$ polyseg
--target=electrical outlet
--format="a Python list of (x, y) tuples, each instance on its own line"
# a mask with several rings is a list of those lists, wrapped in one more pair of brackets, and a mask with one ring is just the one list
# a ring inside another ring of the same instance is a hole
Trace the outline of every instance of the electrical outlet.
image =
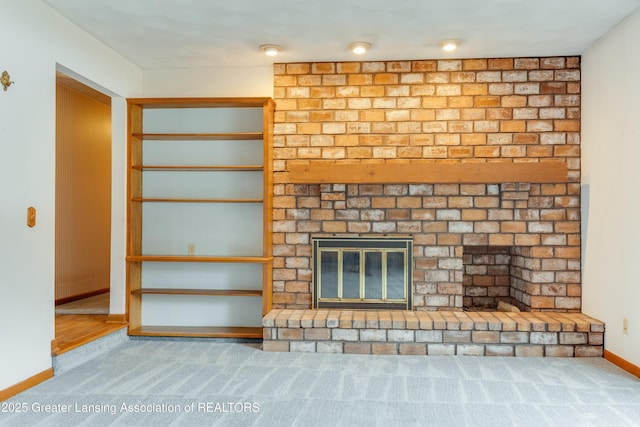
[(196, 248), (195, 247), (195, 243), (188, 243), (188, 255), (191, 256), (195, 255)]
[(628, 318), (623, 318), (623, 334), (628, 334), (628, 330), (629, 324)]

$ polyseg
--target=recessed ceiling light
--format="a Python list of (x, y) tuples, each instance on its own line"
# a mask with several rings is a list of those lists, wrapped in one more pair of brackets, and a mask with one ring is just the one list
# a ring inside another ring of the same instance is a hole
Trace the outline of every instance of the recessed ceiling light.
[(460, 44), (460, 40), (450, 39), (446, 39), (448, 40), (443, 40), (440, 42), (440, 46), (443, 50), (447, 52), (451, 52), (456, 50)]
[(348, 45), (349, 50), (350, 50), (355, 54), (360, 55), (364, 54), (367, 50), (371, 48), (371, 44), (367, 42), (353, 42)]
[(259, 46), (259, 49), (263, 51), (267, 56), (276, 56), (283, 49), (282, 46), (273, 44), (267, 44)]

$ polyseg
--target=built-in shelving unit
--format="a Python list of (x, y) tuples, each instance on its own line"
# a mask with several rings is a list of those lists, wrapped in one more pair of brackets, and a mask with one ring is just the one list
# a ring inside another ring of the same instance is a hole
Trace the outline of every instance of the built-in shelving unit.
[(262, 338), (261, 318), (271, 309), (271, 201), (272, 197), (271, 164), (273, 101), (268, 98), (228, 98), (150, 99), (129, 99), (129, 143), (127, 276), (130, 335)]

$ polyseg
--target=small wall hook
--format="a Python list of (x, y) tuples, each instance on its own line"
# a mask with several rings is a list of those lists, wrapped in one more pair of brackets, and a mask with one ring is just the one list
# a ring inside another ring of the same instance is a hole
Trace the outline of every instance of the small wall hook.
[(7, 91), (7, 88), (15, 82), (11, 81), (9, 73), (5, 70), (6, 71), (3, 71), (1, 76), (0, 79), (0, 83), (2, 84), (4, 91)]

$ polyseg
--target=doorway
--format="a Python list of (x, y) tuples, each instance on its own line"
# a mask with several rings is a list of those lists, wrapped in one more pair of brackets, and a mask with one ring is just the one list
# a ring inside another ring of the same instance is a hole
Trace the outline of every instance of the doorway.
[(55, 270), (56, 335), (54, 349), (61, 353), (69, 346), (74, 348), (88, 337), (93, 337), (107, 323), (109, 308), (111, 232), (111, 98), (58, 71), (56, 78), (56, 183)]

